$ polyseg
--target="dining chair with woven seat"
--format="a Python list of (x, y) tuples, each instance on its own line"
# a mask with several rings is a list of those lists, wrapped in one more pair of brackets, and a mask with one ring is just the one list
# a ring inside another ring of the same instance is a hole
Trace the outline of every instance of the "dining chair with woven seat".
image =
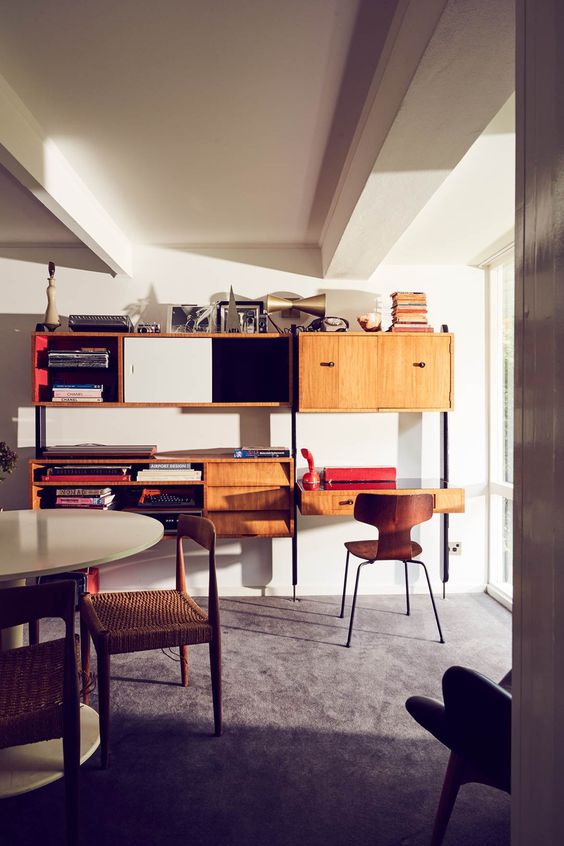
[[(176, 552), (176, 589), (84, 594), (80, 600), (82, 668), (87, 678), (90, 671), (90, 637), (96, 648), (102, 768), (109, 765), (110, 684), (110, 656), (160, 648), (180, 647), (181, 685), (188, 686), (188, 645), (209, 644), (215, 735), (222, 734), (221, 675), (221, 639), (215, 561), (215, 527), (209, 519), (183, 514), (178, 521)], [(208, 551), (209, 574), (208, 611), (200, 608), (187, 591), (183, 543), (184, 538), (189, 538)], [(89, 695), (85, 691), (85, 703)]]
[(80, 709), (77, 646), (74, 629), (75, 584), (69, 580), (50, 584), (16, 587), (0, 590), (0, 629), (23, 625), (44, 618), (61, 618), (65, 624), (65, 637), (26, 646), (0, 651), (0, 748), (20, 746), (41, 741), (62, 738), (65, 793), (67, 844), (74, 846), (78, 841), (78, 794), (80, 759)]
[(430, 519), (433, 513), (433, 498), (431, 494), (390, 494), (362, 493), (356, 497), (354, 512), (355, 520), (371, 525), (378, 529), (378, 539), (346, 542), (344, 547), (347, 549), (340, 617), (344, 617), (349, 562), (350, 554), (362, 560), (357, 569), (346, 647), (350, 647), (358, 592), (360, 572), (365, 565), (380, 561), (402, 561), (404, 565), (406, 600), (406, 615), (410, 615), (408, 563), (418, 564), (423, 568), (425, 575), (441, 643), (445, 642), (443, 636), (426, 565), (418, 557), (422, 552), (422, 547), (411, 539), (411, 529), (416, 526)]

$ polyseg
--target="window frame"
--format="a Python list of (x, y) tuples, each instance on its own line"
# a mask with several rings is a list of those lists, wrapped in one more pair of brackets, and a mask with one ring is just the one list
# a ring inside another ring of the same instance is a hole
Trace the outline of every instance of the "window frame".
[(488, 474), (487, 497), (488, 529), (488, 558), (486, 591), (511, 611), (514, 597), (512, 583), (505, 579), (505, 558), (503, 533), (504, 501), (514, 502), (514, 485), (504, 479), (503, 348), (503, 269), (510, 262), (514, 262), (514, 249), (512, 244), (485, 265), (488, 295), (487, 333), (488, 341), (488, 404), (489, 414), (488, 437)]

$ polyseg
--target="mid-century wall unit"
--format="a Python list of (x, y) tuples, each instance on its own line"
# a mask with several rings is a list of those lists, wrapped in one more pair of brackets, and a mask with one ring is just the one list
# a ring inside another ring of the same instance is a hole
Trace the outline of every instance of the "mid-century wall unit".
[[(201, 481), (180, 484), (192, 494), (195, 509), (213, 520), (219, 537), (292, 537), (292, 581), (295, 593), (297, 582), (297, 507), (305, 515), (352, 515), (357, 491), (307, 490), (295, 478), (297, 412), (355, 412), (428, 411), (441, 412), (443, 443), (440, 478), (433, 482), (398, 480), (397, 488), (387, 493), (430, 491), (434, 497), (435, 511), (442, 515), (442, 580), (448, 581), (448, 513), (464, 511), (464, 490), (448, 486), (448, 413), (453, 407), (453, 336), (449, 333), (423, 334), (343, 333), (150, 335), (70, 332), (32, 334), (33, 403), (36, 408), (36, 457), (30, 463), (30, 495), (32, 508), (54, 506), (53, 486), (65, 487), (48, 476), (47, 469), (63, 460), (44, 457), (46, 439), (46, 407), (120, 408), (125, 407), (288, 407), (292, 417), (292, 445), (290, 458), (237, 459), (224, 450), (190, 451), (148, 459), (122, 459), (131, 469), (129, 480), (115, 483), (118, 507), (141, 510), (139, 503), (143, 490), (158, 483), (137, 481), (136, 476), (148, 464), (188, 462), (201, 471)], [(48, 351), (73, 350), (78, 348), (109, 350), (109, 366), (101, 369), (48, 367)], [(81, 384), (80, 379), (103, 385), (102, 403), (53, 402), (53, 386)], [(116, 464), (117, 456), (110, 459), (64, 459), (64, 464)], [(180, 483), (161, 481), (158, 486), (173, 486), (177, 491)]]

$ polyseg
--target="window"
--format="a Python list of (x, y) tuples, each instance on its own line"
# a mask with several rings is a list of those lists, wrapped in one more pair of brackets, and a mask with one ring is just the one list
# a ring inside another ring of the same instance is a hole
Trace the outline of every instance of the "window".
[(488, 266), (490, 310), (490, 404), (489, 517), (489, 562), (488, 591), (510, 608), (512, 599), (513, 464), (514, 361), (514, 260), (513, 251), (506, 251), (499, 259)]

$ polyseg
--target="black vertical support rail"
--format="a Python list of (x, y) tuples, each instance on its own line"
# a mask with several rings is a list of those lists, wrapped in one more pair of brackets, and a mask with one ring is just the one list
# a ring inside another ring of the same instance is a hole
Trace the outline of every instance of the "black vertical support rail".
[(292, 359), (292, 385), (291, 408), (291, 451), (294, 469), (293, 516), (292, 555), (292, 583), (293, 601), (296, 601), (296, 589), (298, 581), (298, 519), (297, 496), (297, 411), (298, 389), (298, 342), (296, 326), (292, 325), (291, 329)]
[[(446, 584), (449, 579), (449, 513), (441, 513), (441, 542), (440, 546), (441, 560), (441, 575), (443, 599), (446, 599)], [(440, 470), (441, 486), (448, 487), (449, 477), (449, 449), (448, 412), (441, 412), (440, 429), (441, 453)], [(441, 325), (441, 332), (448, 332), (448, 325)]]
[(46, 410), (45, 406), (35, 406), (35, 457), (38, 459), (43, 456), (43, 450), (46, 445)]

